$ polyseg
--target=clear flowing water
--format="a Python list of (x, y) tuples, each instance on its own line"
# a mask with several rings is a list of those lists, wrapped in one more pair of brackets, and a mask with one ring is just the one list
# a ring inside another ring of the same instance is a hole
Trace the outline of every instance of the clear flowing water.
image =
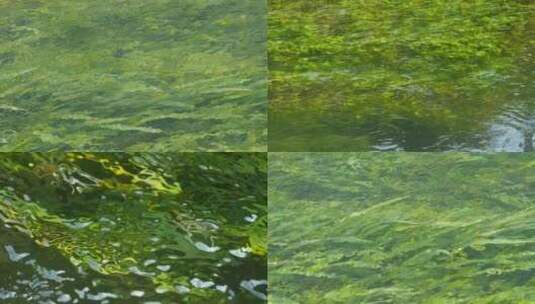
[(460, 0), (406, 1), (274, 1), (270, 2), (269, 25), (270, 113), (269, 128), (270, 151), (470, 151), (528, 151), (533, 150), (535, 110), (535, 2), (522, 0), (504, 1), (498, 0), (469, 2)]
[(530, 303), (535, 302), (535, 255), (533, 250), (535, 205), (535, 156), (530, 153), (376, 153), (269, 153), (269, 268), (270, 302), (279, 304), (300, 303)]
[(183, 0), (179, 1), (157, 0), (117, 0), (102, 2), (88, 0), (14, 1), (0, 0), (0, 143), (0, 151), (47, 151), (51, 150), (92, 151), (265, 151), (267, 138), (266, 31), (266, 2), (256, 0)]
[[(0, 280), (0, 301), (7, 303), (72, 303), (72, 295), (85, 294), (88, 299), (93, 298), (95, 303), (103, 302), (103, 300), (116, 298), (116, 295), (99, 286), (93, 286), (90, 279), (79, 273), (69, 260), (53, 250), (41, 248), (34, 243), (30, 238), (3, 227), (0, 230), (0, 269), (2, 273)], [(95, 278), (97, 282), (102, 278)]]
[(16, 153), (2, 155), (0, 159), (0, 266), (0, 302), (13, 303), (263, 303), (267, 300), (267, 248), (266, 154), (169, 154), (83, 153), (59, 154)]

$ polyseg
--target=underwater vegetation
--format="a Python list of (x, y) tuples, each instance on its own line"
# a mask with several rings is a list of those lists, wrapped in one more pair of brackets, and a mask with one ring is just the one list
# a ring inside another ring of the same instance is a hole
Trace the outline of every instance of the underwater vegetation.
[(0, 301), (18, 303), (179, 303), (264, 303), (267, 299), (267, 204), (266, 200), (267, 166), (266, 154), (257, 153), (187, 153), (181, 154), (123, 153), (5, 153), (0, 156), (0, 270)]
[(535, 303), (535, 255), (533, 238), (535, 209), (535, 156), (529, 153), (510, 154), (422, 153), (269, 153), (269, 270), (270, 302), (279, 304), (304, 303)]
[(0, 151), (146, 151), (155, 152), (178, 151), (265, 151), (267, 139), (266, 2), (254, 0), (177, 0), (117, 0), (102, 2), (87, 0), (53, 0), (9, 1), (1, 0), (0, 5), (0, 140)]
[(361, 1), (347, 0), (270, 0), (268, 23), (270, 130), (269, 139), (270, 151), (360, 151), (382, 150), (431, 151), (457, 150), (463, 151), (533, 151), (535, 137), (535, 2), (522, 0), (487, 0), (483, 1), (443, 0), (420, 1), (416, 0)]

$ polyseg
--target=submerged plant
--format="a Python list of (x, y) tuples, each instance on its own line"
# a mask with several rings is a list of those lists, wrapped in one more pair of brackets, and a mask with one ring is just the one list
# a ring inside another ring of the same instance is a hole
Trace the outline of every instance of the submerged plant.
[(265, 51), (266, 5), (263, 1), (219, 0), (151, 1), (135, 0), (98, 3), (91, 1), (54, 0), (50, 1), (0, 1), (0, 129), (0, 151), (46, 151), (53, 150), (100, 151), (264, 151), (266, 139), (266, 96)]
[(270, 155), (269, 202), (270, 225), (269, 234), (269, 278), (271, 303), (530, 303), (535, 301), (533, 289), (535, 264), (532, 235), (535, 197), (535, 159), (531, 154), (397, 153), (275, 153)]
[[(125, 280), (128, 286), (119, 291), (122, 298), (128, 298), (129, 289), (140, 284), (135, 277), (152, 282), (147, 295), (167, 294), (167, 299), (186, 299), (195, 303), (209, 301), (216, 303), (231, 301), (246, 302), (261, 302), (265, 296), (266, 260), (266, 160), (259, 154), (128, 154), (124, 153), (98, 154), (91, 153), (45, 154), (5, 154), (0, 160), (0, 220), (6, 225), (29, 236), (39, 245), (55, 249), (83, 271), (103, 275), (110, 280)], [(253, 286), (249, 284), (252, 279), (261, 283)], [(141, 290), (148, 289), (140, 285)]]
[[(278, 151), (321, 151), (396, 149), (415, 150), (478, 149), (485, 145), (488, 125), (507, 106), (522, 104), (533, 104), (533, 65), (535, 10), (532, 2), (491, 0), (487, 1), (438, 0), (426, 1), (353, 1), (349, 0), (295, 1), (271, 0), (270, 4), (269, 25), (270, 107), (270, 133), (272, 148)], [(525, 115), (533, 116), (533, 110)]]

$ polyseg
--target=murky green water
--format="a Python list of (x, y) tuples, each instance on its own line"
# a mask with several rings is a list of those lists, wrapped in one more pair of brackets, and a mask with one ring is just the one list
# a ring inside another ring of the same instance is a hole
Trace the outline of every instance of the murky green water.
[(535, 205), (535, 156), (528, 154), (398, 153), (274, 153), (269, 155), (269, 268), (270, 302), (279, 304), (292, 303), (535, 303), (535, 255), (533, 250)]
[(16, 1), (0, 0), (0, 151), (39, 151), (60, 150), (93, 151), (266, 151), (266, 120), (266, 5), (265, 1), (219, 0), (183, 0), (179, 1), (157, 0), (117, 0), (102, 2), (88, 0)]
[(470, 151), (532, 151), (535, 139), (535, 5), (534, 1), (514, 0), (465, 1), (461, 0), (403, 1), (355, 1), (335, 0), (309, 1), (303, 0), (287, 1), (271, 0), (270, 5), (269, 24), (270, 112), (270, 151), (359, 151), (382, 150), (433, 151), (455, 150)]
[(43, 154), (20, 153), (0, 155), (0, 273), (0, 303), (262, 303), (266, 301), (267, 285), (267, 252), (266, 154), (151, 154), (101, 153)]

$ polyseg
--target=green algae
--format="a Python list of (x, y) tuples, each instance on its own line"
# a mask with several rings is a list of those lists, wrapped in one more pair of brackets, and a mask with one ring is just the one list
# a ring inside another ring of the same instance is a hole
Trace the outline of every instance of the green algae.
[(266, 5), (263, 1), (216, 0), (190, 1), (113, 1), (109, 2), (55, 0), (51, 1), (0, 1), (0, 147), (0, 151), (41, 151), (58, 150), (81, 151), (262, 151), (266, 150), (266, 37)]
[(533, 231), (535, 188), (535, 157), (529, 154), (400, 153), (274, 153), (269, 155), (269, 268), (270, 302), (275, 303), (530, 303), (534, 301), (535, 263)]
[(265, 295), (267, 240), (266, 171), (266, 154), (196, 154), (60, 153), (8, 153), (0, 157), (0, 221), (21, 235), (31, 239), (40, 248), (51, 250), (69, 260), (70, 264), (100, 281), (99, 288), (111, 288), (119, 301), (131, 300), (131, 291), (143, 291), (145, 300), (157, 300), (163, 303), (187, 302), (192, 303), (263, 303)]
[(274, 0), (270, 3), (269, 20), (270, 122), (270, 151), (359, 151), (382, 150), (434, 151), (449, 150), (531, 150), (533, 145), (534, 113), (533, 105), (534, 61), (534, 3), (529, 1), (441, 1), (352, 1), (348, 0), (302, 1), (284, 1)]

